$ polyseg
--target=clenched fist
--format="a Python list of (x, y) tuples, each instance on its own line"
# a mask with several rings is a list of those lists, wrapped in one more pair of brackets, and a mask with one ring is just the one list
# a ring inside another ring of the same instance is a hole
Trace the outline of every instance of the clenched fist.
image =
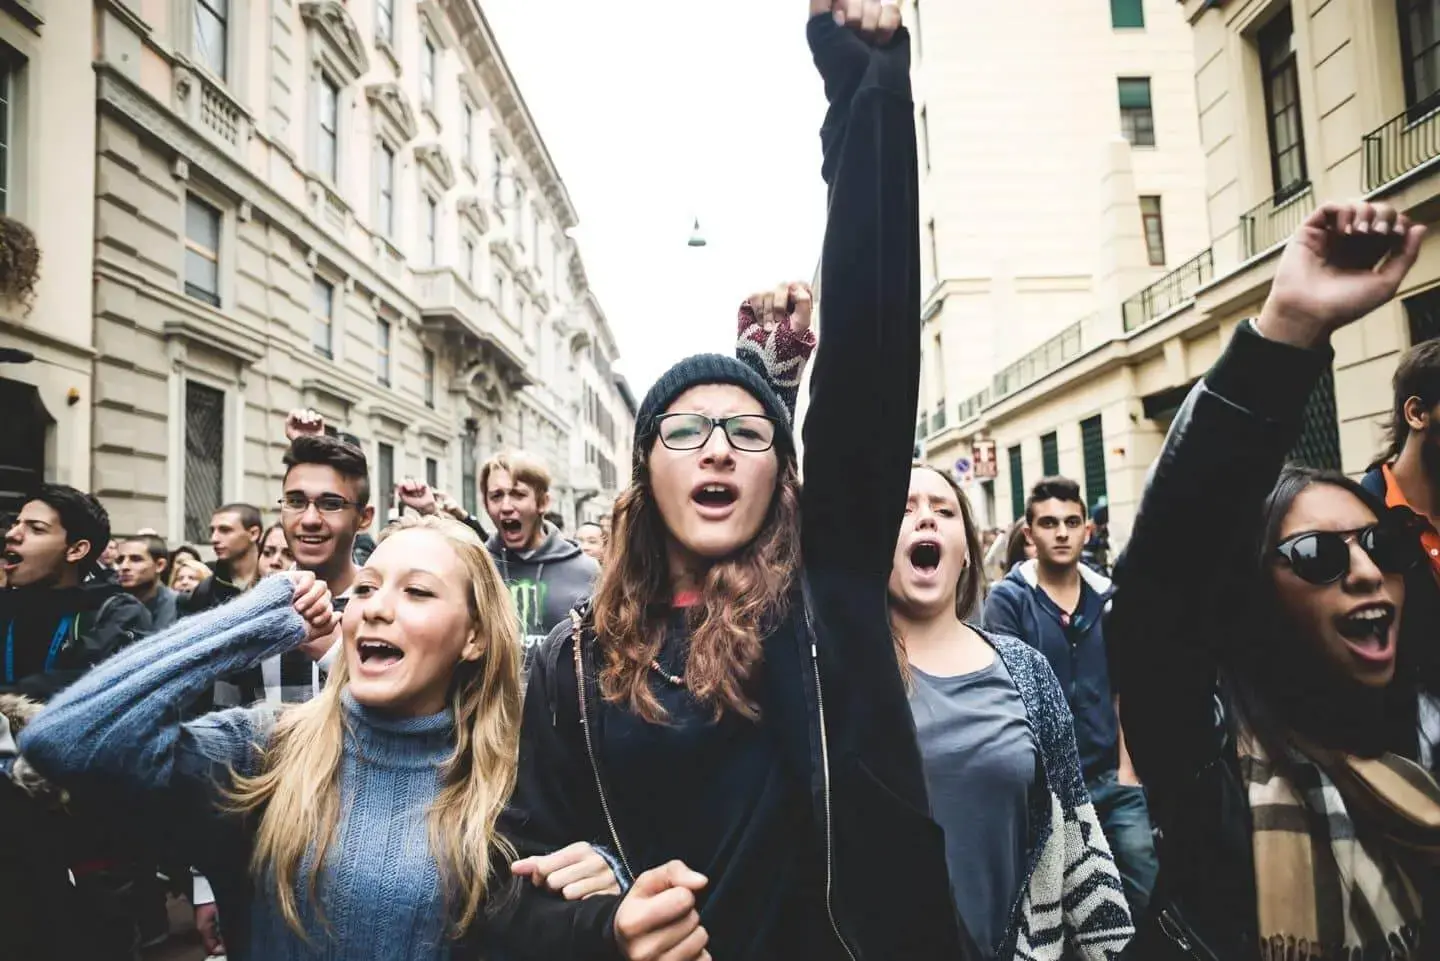
[(614, 920), (615, 939), (626, 961), (708, 961), (708, 933), (700, 924), (694, 895), (708, 883), (707, 879), (677, 860), (641, 874), (619, 907)]
[(286, 440), (292, 442), (300, 436), (319, 436), (324, 434), (324, 417), (312, 409), (294, 409), (289, 412), (285, 426)]
[(901, 14), (898, 0), (809, 0), (810, 17), (831, 13), (838, 25), (852, 29), (865, 39), (880, 44), (887, 43), (901, 26)]
[(334, 612), (331, 594), (325, 582), (317, 580), (314, 574), (308, 571), (290, 571), (280, 575), (290, 579), (293, 589), (292, 606), (305, 622), (307, 633), (306, 644), (330, 638), (337, 628), (338, 621)]

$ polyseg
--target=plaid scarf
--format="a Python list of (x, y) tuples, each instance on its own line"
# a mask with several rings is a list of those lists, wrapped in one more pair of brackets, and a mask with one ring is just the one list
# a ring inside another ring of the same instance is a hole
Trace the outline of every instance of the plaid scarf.
[[(1440, 849), (1440, 788), (1424, 769), (1392, 753), (1373, 760), (1338, 755), (1322, 764), (1294, 751), (1283, 768), (1274, 764), (1253, 737), (1240, 744), (1240, 762), (1253, 819), (1253, 842), (1262, 961), (1367, 961), (1371, 959), (1417, 959), (1422, 957), (1423, 899), (1413, 879), (1436, 862)], [(1367, 827), (1363, 838), (1357, 835), (1352, 813)]]

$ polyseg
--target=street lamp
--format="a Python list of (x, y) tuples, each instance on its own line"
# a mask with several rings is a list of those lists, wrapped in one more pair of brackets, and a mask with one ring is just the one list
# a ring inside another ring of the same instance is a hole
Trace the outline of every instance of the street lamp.
[(694, 221), (694, 225), (692, 233), (688, 241), (688, 246), (694, 248), (698, 248), (707, 246), (707, 242), (701, 231), (697, 216)]

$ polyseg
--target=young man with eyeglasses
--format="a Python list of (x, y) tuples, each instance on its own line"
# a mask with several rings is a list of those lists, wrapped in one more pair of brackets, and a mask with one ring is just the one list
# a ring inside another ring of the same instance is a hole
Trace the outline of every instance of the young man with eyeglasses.
[(1035, 558), (1017, 565), (992, 590), (985, 604), (983, 622), (987, 630), (1021, 639), (1045, 655), (1067, 695), (1084, 778), (1120, 874), (1133, 917), (1143, 917), (1158, 870), (1146, 798), (1126, 752), (1110, 681), (1102, 621), (1114, 591), (1109, 579), (1080, 562), (1087, 537), (1087, 510), (1077, 481), (1051, 476), (1036, 484), (1027, 500), (1024, 531), (1037, 552)]

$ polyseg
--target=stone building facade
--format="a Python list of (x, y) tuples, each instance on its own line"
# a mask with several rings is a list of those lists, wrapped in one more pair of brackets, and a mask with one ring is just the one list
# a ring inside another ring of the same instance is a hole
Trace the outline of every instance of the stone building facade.
[(57, 455), (45, 471), (89, 487), (109, 505), (117, 531), (153, 526), (175, 541), (201, 539), (214, 506), (239, 499), (272, 510), (278, 495), (285, 412), (311, 406), (366, 449), (377, 492), (407, 477), (429, 479), (479, 511), (475, 464), (499, 449), (524, 448), (545, 460), (556, 477), (555, 508), (573, 523), (578, 504), (610, 503), (617, 479), (584, 460), (590, 443), (598, 465), (628, 454), (617, 438), (593, 436), (585, 411), (619, 417), (625, 403), (610, 371), (619, 349), (588, 284), (579, 250), (567, 234), (579, 218), (477, 0), (95, 0), (90, 67), (93, 246), (74, 245), (78, 289), (93, 286), (93, 380), (88, 471)]

